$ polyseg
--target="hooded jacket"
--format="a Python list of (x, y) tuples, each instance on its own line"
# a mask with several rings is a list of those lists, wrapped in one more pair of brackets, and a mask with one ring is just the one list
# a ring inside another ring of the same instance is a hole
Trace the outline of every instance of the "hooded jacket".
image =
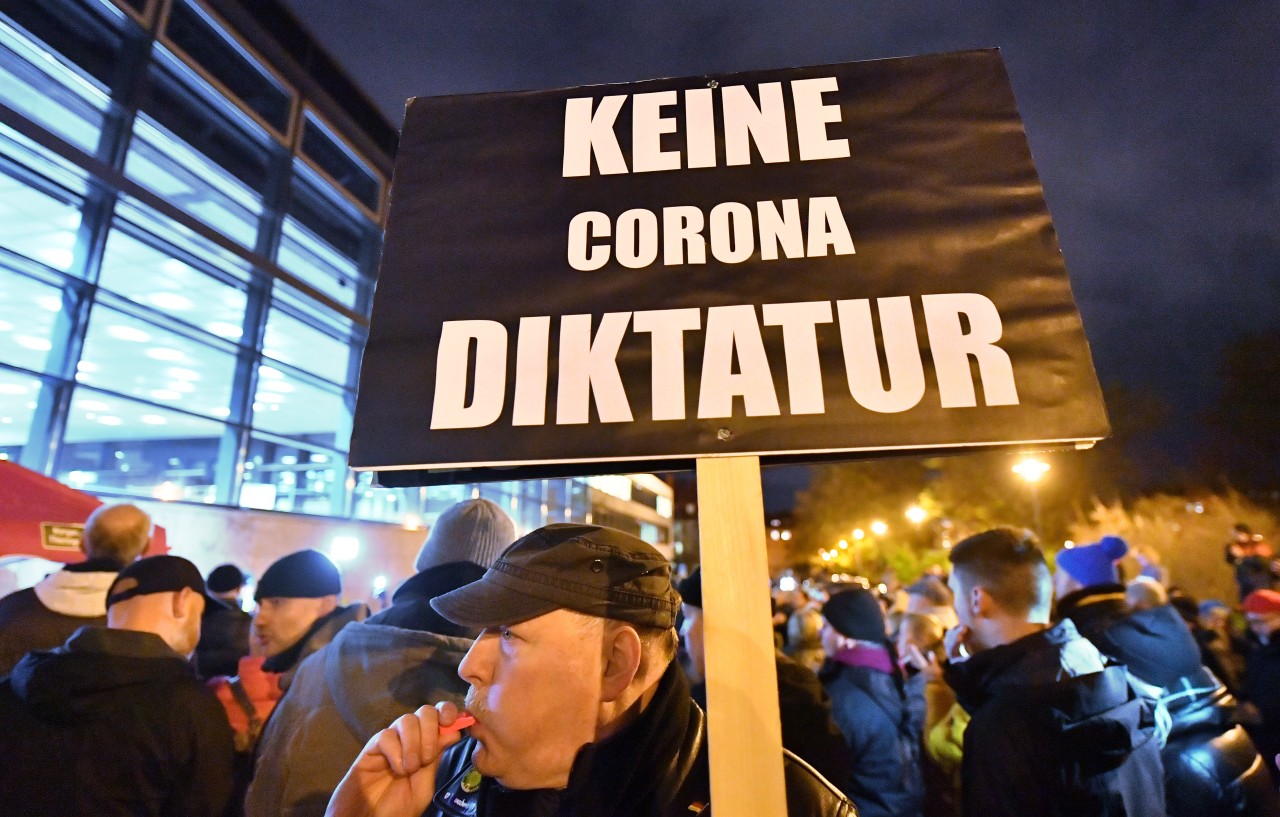
[(195, 678), (188, 662), (152, 633), (90, 627), (77, 631), (63, 647), (29, 653), (0, 684), (0, 731), (8, 748), (0, 777), (0, 800), (6, 813), (32, 815), (222, 817), (232, 791), (232, 736), (216, 700)]
[(833, 716), (847, 744), (846, 756), (852, 783), (849, 794), (863, 817), (920, 817), (924, 793), (920, 757), (922, 723), (915, 720), (902, 689), (892, 674), (867, 666), (853, 666), (831, 659), (824, 667), (820, 677), (833, 703)]
[[(692, 701), (684, 674), (673, 660), (668, 667), (651, 702), (635, 721), (607, 741), (586, 745), (578, 752), (565, 790), (507, 790), (490, 778), (479, 778), (470, 762), (478, 743), (470, 736), (445, 751), (436, 776), (438, 790), (424, 817), (672, 817), (711, 817), (704, 712)], [(812, 768), (784, 749), (784, 776), (789, 817), (857, 817), (854, 806)]]
[(9, 673), (22, 657), (31, 650), (49, 650), (61, 645), (80, 627), (88, 625), (106, 627), (106, 596), (120, 569), (119, 564), (106, 560), (89, 560), (68, 566), (48, 576), (34, 587), (14, 592), (0, 600), (0, 674)]
[(201, 636), (192, 659), (198, 675), (201, 679), (237, 675), (240, 659), (250, 654), (250, 633), (252, 617), (232, 603), (208, 596), (201, 621)]
[(986, 650), (963, 662), (946, 664), (944, 675), (971, 718), (965, 733), (961, 772), (963, 784), (963, 814), (970, 817), (1165, 817), (1162, 765), (1149, 709), (1130, 687), (1124, 667), (1107, 665), (1098, 650), (1079, 634), (1069, 620), (1008, 644)]
[(322, 817), (330, 796), (371, 735), (390, 725), (399, 715), (445, 700), (461, 705), (467, 687), (456, 671), (472, 640), (365, 622), (345, 627), (327, 647), (302, 662), (290, 688), (269, 719), (260, 741), (255, 773), (248, 792), (245, 813), (250, 817)]
[(1124, 603), (1113, 598), (1120, 585), (1084, 588), (1059, 601), (1059, 614), (1070, 618), (1084, 635), (1109, 657), (1122, 664), (1143, 684), (1138, 689), (1168, 715), (1167, 734), (1161, 753), (1165, 772), (1166, 799), (1170, 817), (1213, 817), (1240, 814), (1280, 817), (1280, 798), (1272, 788), (1251, 739), (1235, 722), (1236, 701), (1217, 678), (1201, 665), (1201, 650), (1191, 631), (1174, 608), (1168, 604), (1130, 613)]

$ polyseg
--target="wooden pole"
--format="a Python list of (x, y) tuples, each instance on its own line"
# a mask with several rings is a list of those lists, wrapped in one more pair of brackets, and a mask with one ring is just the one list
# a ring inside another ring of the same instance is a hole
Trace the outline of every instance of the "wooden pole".
[(697, 478), (707, 684), (709, 756), (713, 811), (719, 817), (783, 817), (787, 814), (782, 765), (782, 750), (761, 483), (758, 457), (716, 457), (697, 460)]

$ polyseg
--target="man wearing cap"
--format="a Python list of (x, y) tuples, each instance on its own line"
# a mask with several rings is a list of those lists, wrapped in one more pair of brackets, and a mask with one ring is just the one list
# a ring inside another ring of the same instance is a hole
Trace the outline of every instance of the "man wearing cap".
[[(1130, 605), (1127, 590), (1121, 583), (1114, 563), (1128, 552), (1127, 544), (1120, 537), (1108, 536), (1095, 543), (1061, 551), (1057, 557), (1056, 588), (1071, 590), (1058, 600), (1058, 617), (1067, 619), (1107, 657), (1126, 667), (1140, 692), (1168, 716), (1161, 752), (1169, 817), (1202, 817), (1206, 815), (1231, 814), (1244, 803), (1249, 814), (1280, 815), (1280, 803), (1269, 786), (1258, 785), (1263, 778), (1257, 752), (1245, 731), (1235, 723), (1236, 703), (1222, 682), (1203, 666), (1200, 646), (1179, 613), (1169, 604), (1166, 592), (1161, 603), (1137, 610)], [(1162, 592), (1163, 587), (1146, 578)]]
[[(849, 766), (844, 738), (832, 718), (832, 703), (815, 674), (775, 649), (775, 659), (783, 746), (808, 763), (834, 786), (848, 796), (851, 792)], [(691, 691), (694, 701), (705, 710), (707, 689), (701, 567), (699, 567), (678, 585), (682, 606), (681, 642), (688, 660), (683, 665), (693, 685)]]
[(431, 599), (477, 580), (516, 536), (512, 520), (497, 504), (480, 497), (451, 506), (436, 520), (415, 561), (418, 571), (394, 593), (392, 607), (362, 622), (345, 627), (331, 643), (301, 663), (287, 694), (280, 701), (264, 729), (245, 807), (247, 817), (323, 816), (328, 799), (369, 738), (405, 712), (446, 700), (461, 705), (468, 685), (458, 676), (458, 666), (478, 632), (443, 619), (430, 605)]
[(1162, 762), (1149, 707), (1132, 690), (1124, 668), (1109, 664), (1094, 645), (1080, 635), (1070, 619), (1049, 626), (1053, 584), (1044, 556), (1033, 540), (1011, 529), (995, 529), (966, 538), (952, 549), (950, 583), (960, 625), (947, 633), (944, 677), (971, 718), (964, 734), (961, 767), (963, 816), (1032, 815), (1039, 817), (1166, 817)]
[(821, 610), (824, 621), (822, 640), (828, 659), (819, 676), (832, 700), (835, 720), (847, 744), (846, 759), (852, 781), (850, 795), (862, 817), (921, 817), (924, 796), (920, 751), (924, 723), (915, 721), (905, 695), (903, 680), (888, 641), (883, 610), (874, 593), (857, 586), (834, 593)]
[(0, 730), (7, 748), (0, 780), (0, 812), (27, 815), (79, 815), (120, 814), (183, 817), (222, 817), (231, 795), (232, 736), (212, 695), (197, 681), (187, 660), (198, 639), (206, 587), (194, 564), (177, 556), (157, 556), (135, 562), (120, 573), (107, 595), (107, 627), (83, 627), (56, 650), (30, 652), (0, 684)]
[[(371, 739), (334, 794), (327, 813), (344, 817), (414, 817), (426, 815), (685, 815), (707, 813), (709, 799), (703, 714), (690, 698), (687, 683), (674, 659), (677, 639), (673, 626), (680, 601), (671, 583), (669, 563), (647, 543), (620, 531), (588, 525), (554, 525), (534, 531), (513, 544), (479, 581), (435, 599), (431, 605), (452, 622), (482, 630), (458, 670), (470, 686), (465, 703), (475, 722), (467, 738), (440, 729), (454, 725), (460, 711), (451, 703), (405, 715)], [(789, 757), (784, 764), (790, 815), (853, 814), (850, 803), (804, 764)]]
[(1250, 630), (1259, 643), (1247, 656), (1243, 693), (1257, 717), (1250, 731), (1276, 782), (1280, 784), (1280, 772), (1272, 761), (1280, 750), (1280, 592), (1269, 589), (1258, 589), (1249, 594), (1242, 605)]
[(99, 506), (87, 519), (80, 547), (86, 557), (84, 561), (69, 565), (50, 575), (34, 587), (18, 591), (0, 599), (0, 673), (8, 673), (26, 652), (37, 649), (50, 649), (60, 645), (79, 628), (86, 625), (106, 625), (106, 592), (121, 569), (138, 558), (150, 545), (153, 530), (150, 516), (132, 504)]
[(241, 607), (241, 594), (246, 581), (244, 573), (234, 564), (223, 564), (211, 571), (206, 580), (209, 596), (202, 619), (201, 638), (193, 657), (198, 677), (205, 679), (223, 675), (236, 675), (239, 660), (250, 653), (249, 636), (252, 619)]

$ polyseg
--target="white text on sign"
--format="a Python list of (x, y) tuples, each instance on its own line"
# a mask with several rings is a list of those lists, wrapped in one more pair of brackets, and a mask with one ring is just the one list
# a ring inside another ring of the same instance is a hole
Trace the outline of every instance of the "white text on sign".
[[(821, 324), (838, 323), (847, 386), (853, 399), (865, 409), (882, 413), (905, 412), (920, 404), (926, 392), (925, 372), (911, 297), (901, 296), (876, 299), (881, 336), (878, 343), (869, 299), (753, 305), (716, 306), (704, 310), (693, 308), (604, 313), (597, 322), (591, 314), (560, 315), (554, 419), (555, 425), (588, 424), (592, 400), (601, 423), (633, 422), (635, 418), (618, 367), (617, 356), (628, 331), (649, 336), (652, 386), (650, 416), (655, 421), (686, 419), (685, 370), (685, 333), (702, 332), (703, 350), (697, 406), (697, 419), (733, 417), (735, 400), (741, 398), (747, 416), (781, 416), (777, 385), (765, 347), (762, 327), (777, 327), (782, 333), (789, 415), (821, 414), (827, 411), (816, 329)], [(1003, 329), (995, 303), (979, 293), (948, 293), (921, 296), (925, 327), (941, 408), (976, 407), (978, 399), (970, 360), (975, 360), (986, 406), (1017, 405), (1018, 397), (1010, 357), (997, 345)], [(507, 406), (509, 332), (503, 324), (489, 320), (444, 321), (437, 354), (431, 429), (481, 428), (499, 421)], [(511, 423), (514, 427), (546, 425), (552, 316), (521, 317), (517, 331)]]

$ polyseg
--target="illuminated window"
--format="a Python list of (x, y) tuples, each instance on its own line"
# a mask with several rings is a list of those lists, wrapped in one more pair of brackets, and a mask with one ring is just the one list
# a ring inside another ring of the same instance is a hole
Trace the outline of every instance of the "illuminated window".
[(263, 354), (324, 378), (338, 384), (347, 384), (350, 359), (350, 348), (348, 344), (312, 326), (276, 307), (272, 307), (269, 313), (263, 347)]
[(157, 45), (145, 97), (137, 119), (125, 168), (127, 175), (246, 247), (255, 246), (262, 207), (261, 192), (268, 185), (270, 148), (274, 144), (263, 129), (212, 90), (173, 55)]
[(134, 237), (119, 229), (110, 232), (105, 248), (99, 280), (101, 286), (140, 304), (174, 316), (220, 337), (236, 340), (240, 338), (245, 313), (246, 295), (242, 289), (228, 285), (190, 264), (156, 248), (151, 243)]
[(0, 171), (0, 248), (19, 254), (52, 268), (65, 272), (71, 268), (74, 261), (74, 249), (81, 218), (77, 203), (56, 198)]
[(53, 328), (59, 312), (64, 308), (63, 294), (60, 289), (0, 267), (0, 361), (35, 371), (43, 371), (52, 346)]
[(257, 429), (344, 451), (348, 448), (351, 425), (351, 415), (344, 394), (334, 389), (323, 388), (288, 371), (271, 366), (271, 361), (267, 360), (260, 366), (257, 387), (253, 402), (253, 427)]
[(120, 59), (126, 18), (116, 10), (99, 4), (78, 3), (67, 0), (45, 0), (41, 2), (9, 3), (4, 6), (5, 17), (0, 17), (0, 100), (87, 153), (95, 152), (109, 100), (109, 85)]
[(346, 462), (338, 453), (318, 448), (255, 437), (251, 442), (248, 459), (244, 465), (244, 482), (239, 503), (244, 507), (318, 514), (339, 514), (343, 512), (342, 498), (345, 494)]
[(228, 415), (235, 358), (230, 352), (210, 347), (177, 333), (99, 304), (93, 310), (77, 376), (79, 382), (206, 416), (224, 418)]
[(74, 392), (56, 473), (59, 480), (96, 492), (144, 497), (214, 502), (214, 470), (223, 424), (80, 386)]
[(0, 459), (17, 460), (28, 440), (41, 386), (40, 380), (13, 371), (0, 368)]

